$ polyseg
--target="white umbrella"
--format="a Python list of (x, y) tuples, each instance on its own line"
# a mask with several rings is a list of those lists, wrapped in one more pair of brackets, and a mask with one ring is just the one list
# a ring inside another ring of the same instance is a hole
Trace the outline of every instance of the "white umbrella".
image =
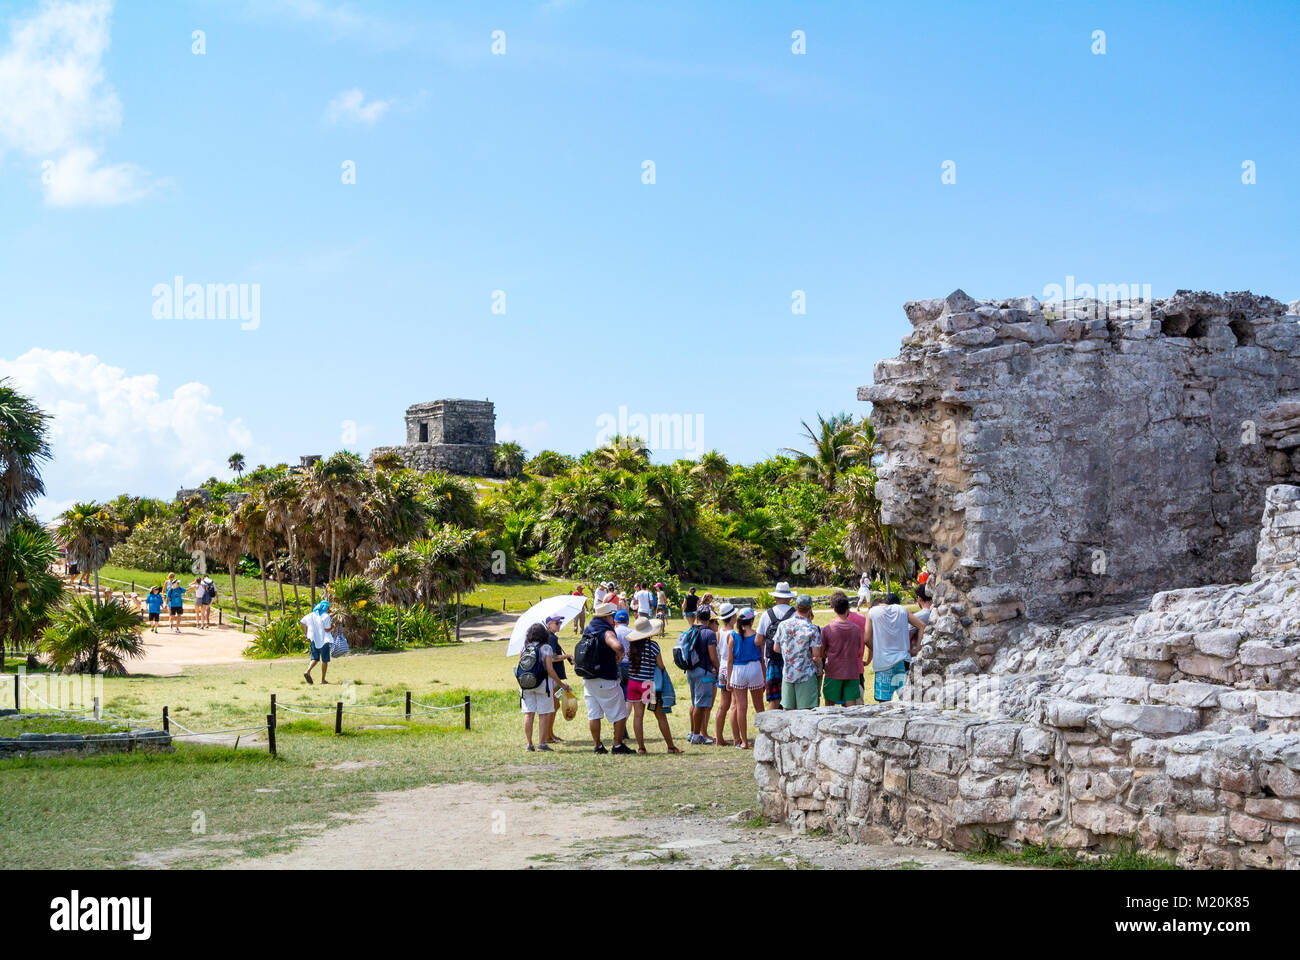
[(506, 652), (506, 656), (518, 656), (525, 646), (525, 636), (530, 626), (536, 623), (545, 623), (548, 616), (563, 616), (562, 627), (582, 611), (586, 603), (586, 596), (560, 595), (543, 599), (534, 605), (518, 618), (512, 632)]

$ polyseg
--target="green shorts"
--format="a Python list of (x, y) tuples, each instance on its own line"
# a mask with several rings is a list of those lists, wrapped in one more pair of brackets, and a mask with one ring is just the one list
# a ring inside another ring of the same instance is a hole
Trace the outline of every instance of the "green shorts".
[(862, 693), (861, 682), (857, 679), (836, 679), (827, 677), (824, 682), (823, 691), (824, 698), (827, 704), (842, 704), (861, 699)]
[(812, 709), (818, 706), (820, 687), (820, 678), (815, 676), (807, 680), (796, 682), (782, 680), (781, 703), (782, 709)]

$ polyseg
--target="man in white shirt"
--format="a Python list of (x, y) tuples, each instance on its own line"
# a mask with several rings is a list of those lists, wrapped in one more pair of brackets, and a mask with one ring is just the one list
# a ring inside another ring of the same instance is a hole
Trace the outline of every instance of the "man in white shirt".
[(795, 608), (789, 603), (796, 597), (787, 581), (777, 583), (771, 595), (775, 604), (763, 613), (759, 619), (756, 629), (765, 649), (767, 662), (766, 693), (766, 701), (771, 709), (781, 709), (781, 703), (783, 679), (783, 659), (774, 649), (775, 634), (778, 626), (795, 615)]
[(920, 649), (927, 623), (903, 607), (897, 594), (891, 593), (885, 597), (885, 603), (872, 607), (869, 611), (865, 627), (865, 659), (870, 661), (875, 674), (874, 693), (877, 702), (889, 702), (905, 682), (907, 666)]
[(309, 647), (310, 664), (303, 676), (310, 685), (314, 683), (311, 673), (317, 662), (321, 662), (321, 684), (328, 684), (326, 675), (332, 652), (331, 621), (329, 613), (329, 602), (323, 599), (299, 622), (304, 628)]
[(639, 586), (634, 595), (638, 614), (642, 617), (649, 619), (653, 611), (655, 596), (644, 584)]

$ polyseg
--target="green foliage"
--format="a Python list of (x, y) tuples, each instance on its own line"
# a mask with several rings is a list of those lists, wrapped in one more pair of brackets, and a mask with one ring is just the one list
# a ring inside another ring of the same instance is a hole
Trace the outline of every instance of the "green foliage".
[(651, 584), (662, 582), (671, 603), (676, 603), (681, 595), (680, 580), (669, 572), (666, 562), (658, 555), (648, 543), (621, 540), (607, 546), (598, 554), (579, 554), (574, 561), (574, 569), (580, 579), (589, 582), (612, 581), (623, 591), (629, 590), (636, 582)]
[(191, 562), (190, 556), (184, 545), (179, 525), (171, 518), (151, 518), (140, 522), (131, 533), (110, 551), (109, 560), (112, 565), (163, 573), (189, 569)]
[(397, 650), (431, 646), (435, 644), (453, 642), (453, 629), (446, 618), (422, 606), (411, 607), (400, 610), (400, 642), (398, 638), (398, 607), (387, 605), (380, 608), (374, 621), (373, 644), (375, 650)]
[(275, 619), (258, 629), (254, 639), (244, 651), (243, 656), (255, 659), (267, 659), (306, 653), (307, 642), (304, 630), (300, 622), (301, 618), (298, 614), (290, 614)]
[(576, 462), (575, 458), (550, 450), (544, 450), (527, 462), (524, 468), (527, 473), (535, 476), (546, 477), (553, 477), (572, 469)]
[(327, 593), (331, 603), (330, 613), (333, 633), (344, 636), (352, 646), (365, 647), (371, 646), (377, 610), (375, 582), (365, 577), (359, 576), (350, 576), (337, 579), (328, 586)]
[(103, 603), (87, 595), (73, 597), (59, 611), (43, 632), (40, 647), (54, 667), (67, 673), (104, 673), (108, 675), (125, 675), (127, 660), (144, 655), (144, 649), (139, 616), (117, 602)]
[(58, 557), (58, 551), (52, 539), (44, 528), (29, 516), (23, 515), (10, 528), (7, 536), (0, 540), (0, 644), (25, 648), (33, 642), (47, 624), (61, 597), (63, 585), (51, 571)]

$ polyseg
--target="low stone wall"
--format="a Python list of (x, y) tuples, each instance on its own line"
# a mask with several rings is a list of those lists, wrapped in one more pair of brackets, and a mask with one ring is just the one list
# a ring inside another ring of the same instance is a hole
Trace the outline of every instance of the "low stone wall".
[[(79, 753), (99, 753), (130, 752), (138, 749), (162, 752), (169, 752), (174, 749), (171, 734), (158, 730), (136, 730), (132, 731), (100, 734), (41, 733), (24, 733), (17, 737), (0, 738), (0, 759), (9, 758), (42, 757)], [(0, 716), (15, 715), (15, 710), (2, 710)], [(43, 716), (39, 714), (23, 714), (35, 718)]]
[(1102, 852), (1129, 843), (1188, 867), (1300, 869), (1300, 734), (1179, 732), (1197, 721), (1193, 707), (1125, 704), (1108, 708), (1059, 706), (1052, 717), (1060, 726), (918, 707), (891, 705), (764, 712), (756, 717), (755, 772), (762, 815), (804, 829), (826, 828), (834, 835), (851, 841), (917, 843), (961, 850), (976, 847), (984, 836)]
[(371, 451), (368, 462), (372, 465), (377, 458), (389, 453), (396, 453), (407, 468), (426, 472), (436, 470), (465, 476), (490, 476), (495, 474), (495, 448), (489, 445), (432, 443), (416, 443), (399, 446), (378, 447)]

